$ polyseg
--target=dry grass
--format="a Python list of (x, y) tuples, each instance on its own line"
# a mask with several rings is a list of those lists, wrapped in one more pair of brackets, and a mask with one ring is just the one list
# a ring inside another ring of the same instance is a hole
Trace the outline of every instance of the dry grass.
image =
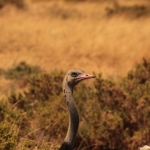
[[(11, 6), (7, 6), (0, 10), (0, 15), (1, 19), (0, 24), (1, 31), (0, 42), (0, 61), (1, 59), (0, 68), (8, 68), (15, 64), (19, 63), (20, 61), (24, 61), (32, 65), (38, 65), (42, 68), (48, 71), (57, 69), (66, 70), (72, 68), (79, 68), (88, 72), (102, 72), (104, 77), (113, 78), (115, 79), (126, 75), (127, 72), (138, 62), (144, 57), (149, 58), (150, 56), (149, 50), (150, 48), (150, 18), (131, 19), (130, 16), (119, 16), (107, 17), (105, 8), (113, 6), (111, 3), (92, 3), (88, 2), (84, 3), (66, 3), (62, 1), (49, 1), (51, 2), (28, 3), (26, 10), (18, 10)], [(130, 0), (129, 6), (133, 5)]]

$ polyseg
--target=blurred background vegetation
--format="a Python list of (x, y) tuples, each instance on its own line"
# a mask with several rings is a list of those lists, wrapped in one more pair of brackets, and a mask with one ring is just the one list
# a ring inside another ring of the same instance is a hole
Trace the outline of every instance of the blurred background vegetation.
[(76, 100), (80, 115), (80, 125), (76, 139), (74, 149), (87, 150), (97, 150), (110, 148), (114, 148), (122, 150), (134, 150), (141, 146), (150, 144), (150, 56), (149, 50), (150, 48), (150, 0), (141, 0), (137, 1), (131, 0), (61, 0), (57, 1), (51, 0), (0, 0), (0, 15), (1, 19), (0, 24), (1, 31), (0, 42), (0, 142), (0, 149), (5, 150), (46, 150), (48, 149), (57, 150), (64, 138), (68, 127), (68, 113), (63, 96), (62, 89), (62, 81), (66, 70), (73, 68), (79, 68), (89, 73), (94, 72), (97, 78), (95, 80), (81, 83), (75, 89), (74, 95)]

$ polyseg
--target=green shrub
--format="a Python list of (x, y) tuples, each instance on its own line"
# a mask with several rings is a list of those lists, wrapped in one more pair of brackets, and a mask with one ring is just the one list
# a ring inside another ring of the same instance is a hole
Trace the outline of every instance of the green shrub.
[[(50, 74), (46, 74), (36, 75), (32, 77), (27, 80), (28, 84), (28, 91), (24, 91), (24, 93), (23, 94), (19, 93), (20, 94), (12, 93), (9, 98), (9, 102), (17, 108), (26, 114), (20, 125), (20, 133), (23, 137), (27, 135), (28, 135), (26, 140), (25, 143), (25, 147), (35, 147), (35, 145), (38, 145), (38, 147), (47, 147), (48, 144), (45, 145), (42, 141), (43, 137), (48, 143), (49, 139), (60, 136), (60, 131), (62, 130), (63, 126), (57, 129), (56, 127), (59, 126), (61, 120), (63, 120), (64, 114), (63, 116), (60, 112), (65, 109), (64, 108), (64, 104), (62, 107), (60, 104), (63, 98), (62, 94), (62, 83), (63, 75), (65, 75), (61, 72), (53, 72)], [(32, 131), (32, 126), (36, 126), (35, 127)]]
[(5, 102), (1, 101), (0, 102), (0, 149), (7, 150), (11, 150), (15, 148), (18, 142), (18, 129), (16, 124), (18, 116), (17, 114), (16, 116), (12, 109), (10, 105), (9, 107), (9, 104)]
[(97, 139), (99, 145), (99, 143), (105, 147), (114, 147), (120, 149), (134, 149), (149, 142), (149, 137), (148, 139), (150, 123), (149, 119), (150, 109), (150, 63), (144, 59), (142, 63), (137, 65), (136, 69), (130, 72), (127, 77), (122, 80), (121, 83), (116, 84), (111, 81), (105, 80), (99, 75), (95, 84), (97, 100), (97, 103), (99, 103), (99, 118), (95, 118), (95, 120), (100, 120), (99, 122), (95, 123), (98, 128), (95, 128), (95, 135), (94, 139), (98, 138)]
[(37, 66), (31, 66), (25, 63), (25, 62), (21, 62), (13, 68), (11, 68), (5, 71), (5, 78), (12, 79), (20, 79), (24, 78), (28, 77), (27, 78), (34, 75), (41, 73), (43, 71)]

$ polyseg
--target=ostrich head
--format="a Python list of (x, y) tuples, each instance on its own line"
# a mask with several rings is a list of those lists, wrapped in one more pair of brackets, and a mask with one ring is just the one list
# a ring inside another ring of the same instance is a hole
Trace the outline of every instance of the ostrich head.
[(63, 81), (63, 87), (66, 83), (72, 90), (76, 84), (77, 85), (80, 81), (87, 79), (94, 78), (96, 77), (93, 75), (86, 74), (86, 73), (80, 70), (72, 69), (67, 72), (65, 77)]

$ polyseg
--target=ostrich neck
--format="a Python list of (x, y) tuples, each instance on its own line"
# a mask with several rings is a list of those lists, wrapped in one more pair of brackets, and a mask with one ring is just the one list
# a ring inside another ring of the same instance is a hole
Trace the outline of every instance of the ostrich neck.
[(68, 143), (72, 146), (77, 132), (79, 123), (79, 114), (77, 109), (76, 104), (73, 97), (73, 89), (72, 89), (67, 85), (66, 84), (63, 88), (63, 90), (65, 98), (69, 113), (69, 125), (66, 137), (65, 138), (64, 142)]

